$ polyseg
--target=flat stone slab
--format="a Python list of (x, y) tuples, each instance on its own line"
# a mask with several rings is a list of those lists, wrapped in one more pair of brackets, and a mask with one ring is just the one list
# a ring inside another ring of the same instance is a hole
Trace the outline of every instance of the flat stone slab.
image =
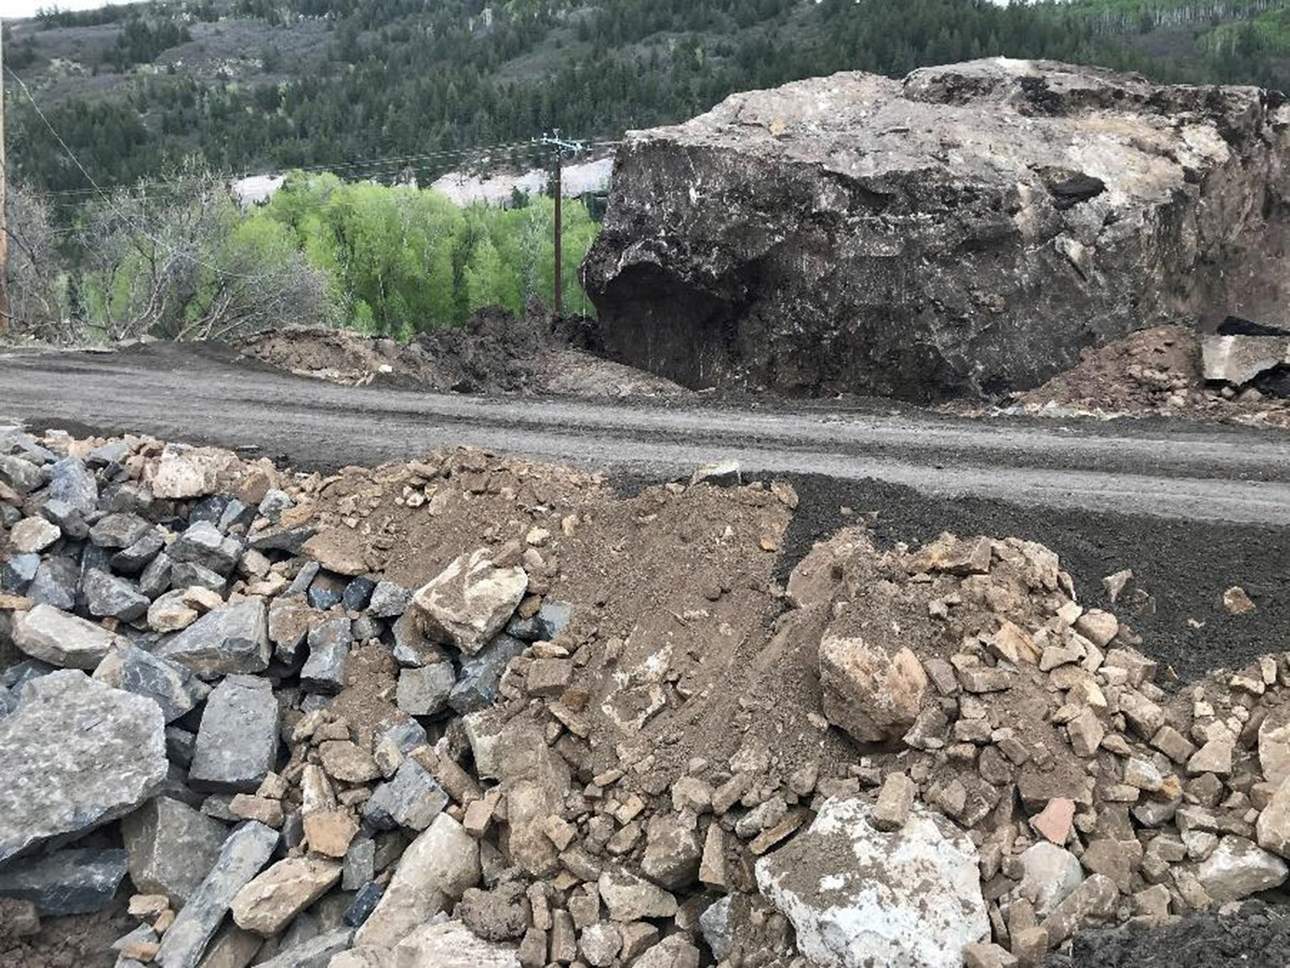
[(1248, 383), (1261, 373), (1281, 365), (1290, 365), (1290, 336), (1282, 337), (1233, 335), (1204, 337), (1201, 344), (1203, 376), (1206, 380), (1221, 381), (1238, 386)]
[(270, 859), (279, 839), (278, 833), (265, 825), (251, 821), (237, 828), (226, 840), (215, 864), (189, 899), (163, 937), (160, 949), (154, 960), (165, 968), (196, 968), (209, 942), (225, 917), (234, 898), (242, 888), (254, 878)]
[(153, 701), (105, 685), (74, 669), (54, 672), (26, 683), (19, 692), (20, 705), (0, 722), (0, 863), (53, 838), (80, 834), (128, 814), (160, 791), (167, 774), (163, 716)]
[(527, 588), (527, 574), (518, 566), (498, 567), (490, 559), (488, 549), (479, 549), (468, 556), (460, 556), (448, 565), (442, 572), (416, 592), (413, 603), (418, 610), (425, 633), (434, 640), (452, 644), (465, 654), (478, 653), (512, 617)]
[(17, 615), (12, 635), (15, 644), (26, 654), (59, 667), (91, 671), (98, 666), (118, 637), (101, 626), (46, 604), (39, 604), (28, 611)]
[(279, 704), (267, 679), (237, 675), (225, 678), (211, 693), (204, 711), (195, 746), (188, 780), (193, 789), (206, 792), (253, 793), (275, 765), (279, 735), (278, 730)]
[(41, 916), (55, 917), (91, 913), (101, 910), (110, 903), (127, 870), (126, 851), (117, 849), (72, 849), (24, 860), (0, 872), (0, 896), (32, 901)]
[(211, 611), (156, 650), (158, 657), (172, 659), (206, 679), (237, 673), (258, 673), (267, 670), (271, 654), (267, 623), (267, 612), (263, 599), (250, 598)]
[(121, 828), (131, 879), (137, 891), (152, 894), (166, 894), (176, 907), (185, 903), (217, 861), (229, 831), (224, 824), (175, 799), (160, 795), (121, 821)]

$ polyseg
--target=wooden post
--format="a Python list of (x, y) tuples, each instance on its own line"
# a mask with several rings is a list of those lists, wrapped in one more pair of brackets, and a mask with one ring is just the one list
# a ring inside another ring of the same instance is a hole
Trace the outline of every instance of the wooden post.
[(553, 231), (554, 253), (554, 319), (559, 320), (562, 315), (563, 302), (562, 293), (562, 158), (563, 148), (557, 143), (555, 155), (554, 192), (554, 227)]
[(4, 92), (3, 23), (0, 19), (0, 335), (8, 331), (10, 318), (10, 306), (7, 275), (8, 269), (7, 182), (5, 144), (4, 114), (5, 110)]

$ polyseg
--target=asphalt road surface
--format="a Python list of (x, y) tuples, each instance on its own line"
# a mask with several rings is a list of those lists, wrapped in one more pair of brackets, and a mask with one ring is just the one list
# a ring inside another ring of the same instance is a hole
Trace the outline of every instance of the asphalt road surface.
[(294, 466), (324, 468), (408, 458), (437, 446), (461, 444), (642, 474), (679, 475), (705, 461), (734, 457), (747, 472), (817, 474), (845, 480), (871, 479), (910, 486), (933, 497), (974, 496), (1034, 506), (1280, 526), (1290, 524), (1290, 436), (1281, 432), (1150, 421), (965, 420), (905, 409), (835, 410), (819, 406), (745, 409), (719, 404), (660, 404), (456, 396), (371, 386), (358, 388), (330, 385), (238, 360), (221, 348), (155, 344), (116, 353), (0, 353), (0, 421), (99, 433), (135, 432), (287, 458)]

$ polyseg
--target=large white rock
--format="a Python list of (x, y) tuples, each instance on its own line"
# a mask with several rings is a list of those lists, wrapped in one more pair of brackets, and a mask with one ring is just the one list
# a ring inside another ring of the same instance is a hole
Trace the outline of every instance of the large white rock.
[(390, 883), (380, 901), (355, 938), (357, 944), (393, 948), (416, 928), (460, 899), (466, 889), (477, 884), (481, 876), (478, 843), (449, 815), (441, 814), (405, 851)]
[(41, 602), (26, 612), (19, 612), (15, 618), (12, 636), (14, 643), (26, 654), (60, 667), (93, 671), (104, 658), (118, 637), (101, 626)]
[(859, 799), (828, 800), (808, 830), (784, 847), (756, 862), (756, 876), (760, 892), (795, 925), (799, 951), (818, 968), (962, 968), (964, 946), (989, 938), (990, 927), (980, 887), (977, 850), (968, 837), (948, 820), (917, 804), (903, 829), (882, 833), (868, 823), (871, 805)]
[(1237, 900), (1274, 888), (1285, 882), (1290, 871), (1285, 861), (1245, 838), (1229, 835), (1223, 837), (1214, 851), (1197, 867), (1197, 877), (1212, 899), (1220, 903)]
[(1019, 858), (1024, 872), (1020, 888), (1021, 895), (1033, 902), (1037, 914), (1044, 918), (1050, 913), (1084, 881), (1083, 868), (1078, 858), (1065, 849), (1046, 841), (1041, 841), (1026, 849)]
[(0, 864), (27, 848), (58, 837), (80, 834), (129, 813), (158, 793), (167, 775), (163, 717), (158, 706), (149, 699), (109, 687), (76, 670), (62, 670), (38, 678), (23, 686), (18, 707), (0, 720)]
[(488, 549), (480, 549), (467, 556), (459, 556), (438, 575), (416, 592), (413, 602), (419, 611), (426, 634), (432, 639), (452, 644), (467, 654), (474, 654), (484, 647), (511, 617), (527, 589), (527, 577), (523, 569), (517, 566), (501, 568), (492, 563)]
[(450, 921), (445, 923), (425, 925), (417, 929), (398, 944), (394, 951), (393, 966), (432, 966), (436, 968), (521, 968), (515, 946), (490, 942), (479, 938), (461, 921)]

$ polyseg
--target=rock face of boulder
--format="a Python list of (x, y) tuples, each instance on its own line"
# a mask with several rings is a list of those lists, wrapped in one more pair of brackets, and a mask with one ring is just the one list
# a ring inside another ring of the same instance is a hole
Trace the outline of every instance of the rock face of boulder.
[(0, 720), (0, 822), (0, 863), (31, 847), (58, 837), (82, 833), (129, 813), (160, 790), (168, 772), (161, 709), (152, 700), (109, 687), (74, 669), (45, 675), (24, 685), (17, 709)]
[(868, 822), (871, 805), (859, 800), (828, 800), (807, 832), (755, 864), (759, 891), (795, 925), (799, 951), (818, 968), (855, 968), (878, 964), (894, 968), (962, 968), (964, 946), (989, 938), (990, 927), (980, 886), (977, 853), (970, 839), (947, 820), (919, 805), (901, 830), (881, 833)]
[(1137, 76), (1047, 62), (990, 59), (917, 70), (902, 80), (847, 72), (732, 96), (708, 113), (681, 125), (631, 133), (618, 153), (607, 221), (584, 266), (586, 288), (598, 310), (606, 349), (620, 358), (693, 387), (764, 385), (788, 394), (878, 393), (921, 401), (1032, 386), (1077, 362), (1080, 349), (1156, 323), (1228, 313), (1285, 324), (1290, 304), (1290, 278), (1278, 264), (1289, 238), (1290, 104), (1259, 88), (1156, 86)]

